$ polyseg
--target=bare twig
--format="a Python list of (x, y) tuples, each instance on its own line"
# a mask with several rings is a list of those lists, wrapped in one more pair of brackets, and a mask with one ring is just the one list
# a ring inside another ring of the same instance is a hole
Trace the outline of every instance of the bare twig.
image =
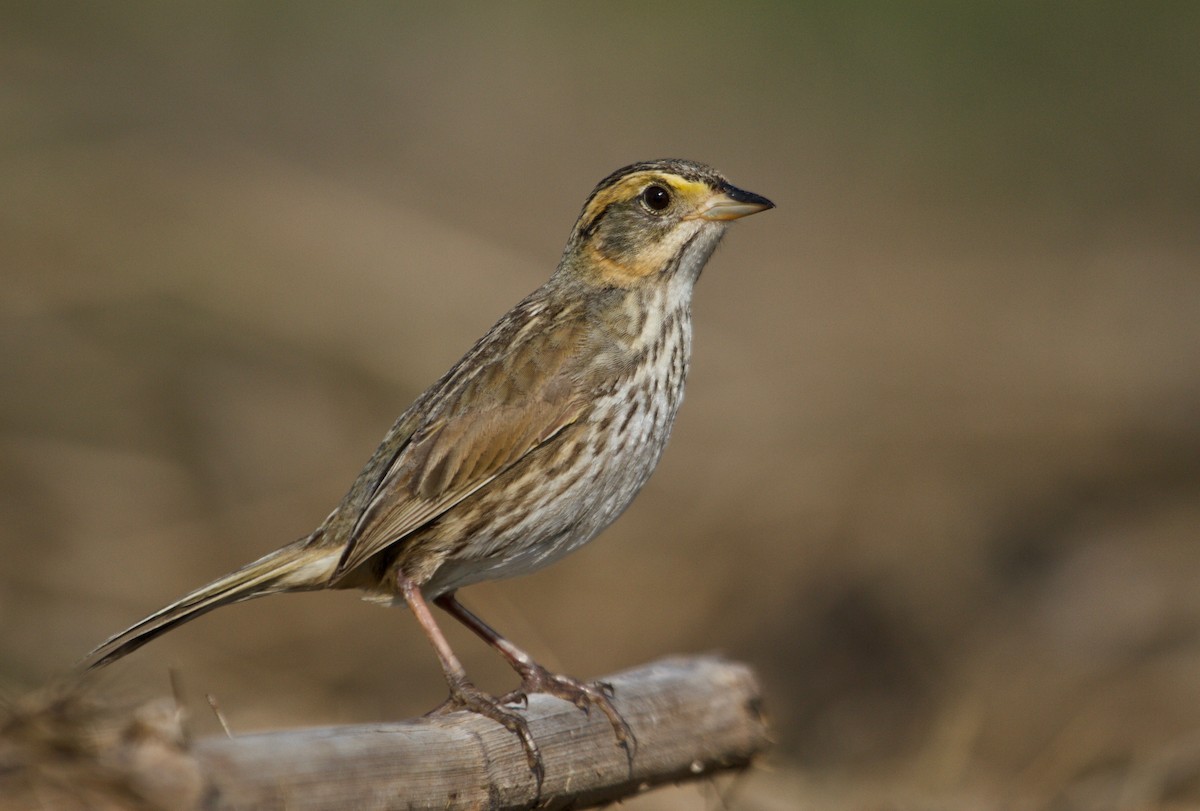
[(541, 695), (532, 695), (526, 718), (541, 750), (546, 774), (540, 797), (519, 739), (499, 725), (482, 717), (463, 712), (396, 723), (212, 737), (193, 743), (184, 732), (178, 700), (162, 699), (131, 708), (106, 704), (88, 680), (51, 685), (0, 708), (0, 810), (38, 808), (66, 811), (185, 811), (220, 809), (439, 809), (584, 808), (617, 800), (661, 783), (704, 778), (720, 770), (742, 768), (768, 744), (758, 685), (747, 667), (712, 657), (664, 660), (612, 677), (615, 704), (631, 727), (638, 743), (632, 762), (616, 743), (612, 724), (598, 711), (588, 716), (571, 704)]
[(464, 712), (397, 723), (288, 731), (201, 740), (193, 750), (211, 789), (206, 807), (221, 809), (287, 809), (291, 811), (343, 808), (386, 809), (510, 809), (532, 807), (583, 808), (612, 802), (659, 784), (701, 778), (718, 770), (742, 768), (769, 743), (758, 684), (748, 667), (713, 657), (665, 659), (608, 679), (615, 689), (615, 704), (635, 732), (638, 744), (632, 764), (615, 742), (611, 725), (599, 712), (588, 717), (571, 704), (545, 696), (531, 695), (527, 717), (543, 756), (546, 774), (540, 798), (518, 738), (490, 720)]

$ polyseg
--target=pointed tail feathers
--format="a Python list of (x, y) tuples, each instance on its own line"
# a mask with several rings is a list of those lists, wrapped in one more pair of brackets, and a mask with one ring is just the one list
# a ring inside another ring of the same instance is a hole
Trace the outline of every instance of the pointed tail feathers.
[(323, 587), (333, 573), (340, 557), (340, 551), (308, 547), (306, 539), (284, 547), (206, 585), (154, 613), (109, 639), (92, 651), (80, 664), (87, 669), (98, 668), (124, 656), (164, 633), (203, 614), (221, 606), (279, 592), (309, 590)]

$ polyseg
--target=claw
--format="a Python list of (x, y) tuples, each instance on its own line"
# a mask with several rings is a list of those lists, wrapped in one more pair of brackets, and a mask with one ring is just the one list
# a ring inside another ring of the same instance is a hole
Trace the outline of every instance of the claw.
[(480, 690), (468, 682), (450, 684), (451, 693), (446, 701), (433, 710), (428, 715), (441, 714), (461, 709), (476, 713), (497, 722), (518, 737), (525, 752), (529, 768), (536, 782), (536, 796), (540, 799), (545, 773), (540, 751), (524, 717), (504, 707), (505, 699), (498, 699)]
[(524, 690), (518, 689), (503, 696), (499, 699), (499, 703), (506, 706), (515, 706), (528, 710), (528, 695)]
[(568, 676), (551, 673), (539, 665), (522, 669), (522, 684), (518, 691), (510, 695), (537, 693), (547, 694), (569, 701), (590, 717), (591, 708), (597, 707), (604, 713), (613, 728), (618, 744), (626, 753), (631, 775), (633, 768), (633, 761), (637, 747), (637, 742), (632, 730), (611, 702), (615, 692), (611, 684), (604, 682), (588, 683), (579, 681)]

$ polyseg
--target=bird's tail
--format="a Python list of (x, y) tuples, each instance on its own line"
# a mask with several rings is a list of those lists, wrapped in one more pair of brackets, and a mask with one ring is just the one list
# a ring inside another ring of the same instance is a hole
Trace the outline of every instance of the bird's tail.
[(80, 664), (87, 669), (98, 668), (124, 656), (164, 633), (209, 611), (221, 606), (279, 592), (308, 590), (322, 587), (333, 574), (340, 556), (340, 550), (328, 550), (309, 544), (310, 539), (303, 539), (267, 555), (190, 593), (107, 640), (90, 653)]

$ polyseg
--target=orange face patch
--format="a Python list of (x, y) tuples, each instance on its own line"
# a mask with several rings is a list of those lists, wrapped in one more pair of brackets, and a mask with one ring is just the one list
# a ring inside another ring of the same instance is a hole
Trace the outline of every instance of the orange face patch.
[(625, 288), (661, 270), (677, 255), (684, 242), (694, 234), (698, 226), (689, 223), (691, 213), (698, 211), (715, 193), (707, 184), (660, 171), (646, 171), (633, 174), (602, 190), (588, 203), (580, 220), (586, 230), (613, 204), (637, 204), (636, 200), (649, 185), (659, 185), (670, 190), (673, 199), (672, 208), (657, 216), (663, 217), (664, 224), (674, 224), (666, 229), (647, 229), (641, 242), (632, 250), (615, 255), (605, 251), (600, 241), (590, 242), (583, 247), (601, 282)]

